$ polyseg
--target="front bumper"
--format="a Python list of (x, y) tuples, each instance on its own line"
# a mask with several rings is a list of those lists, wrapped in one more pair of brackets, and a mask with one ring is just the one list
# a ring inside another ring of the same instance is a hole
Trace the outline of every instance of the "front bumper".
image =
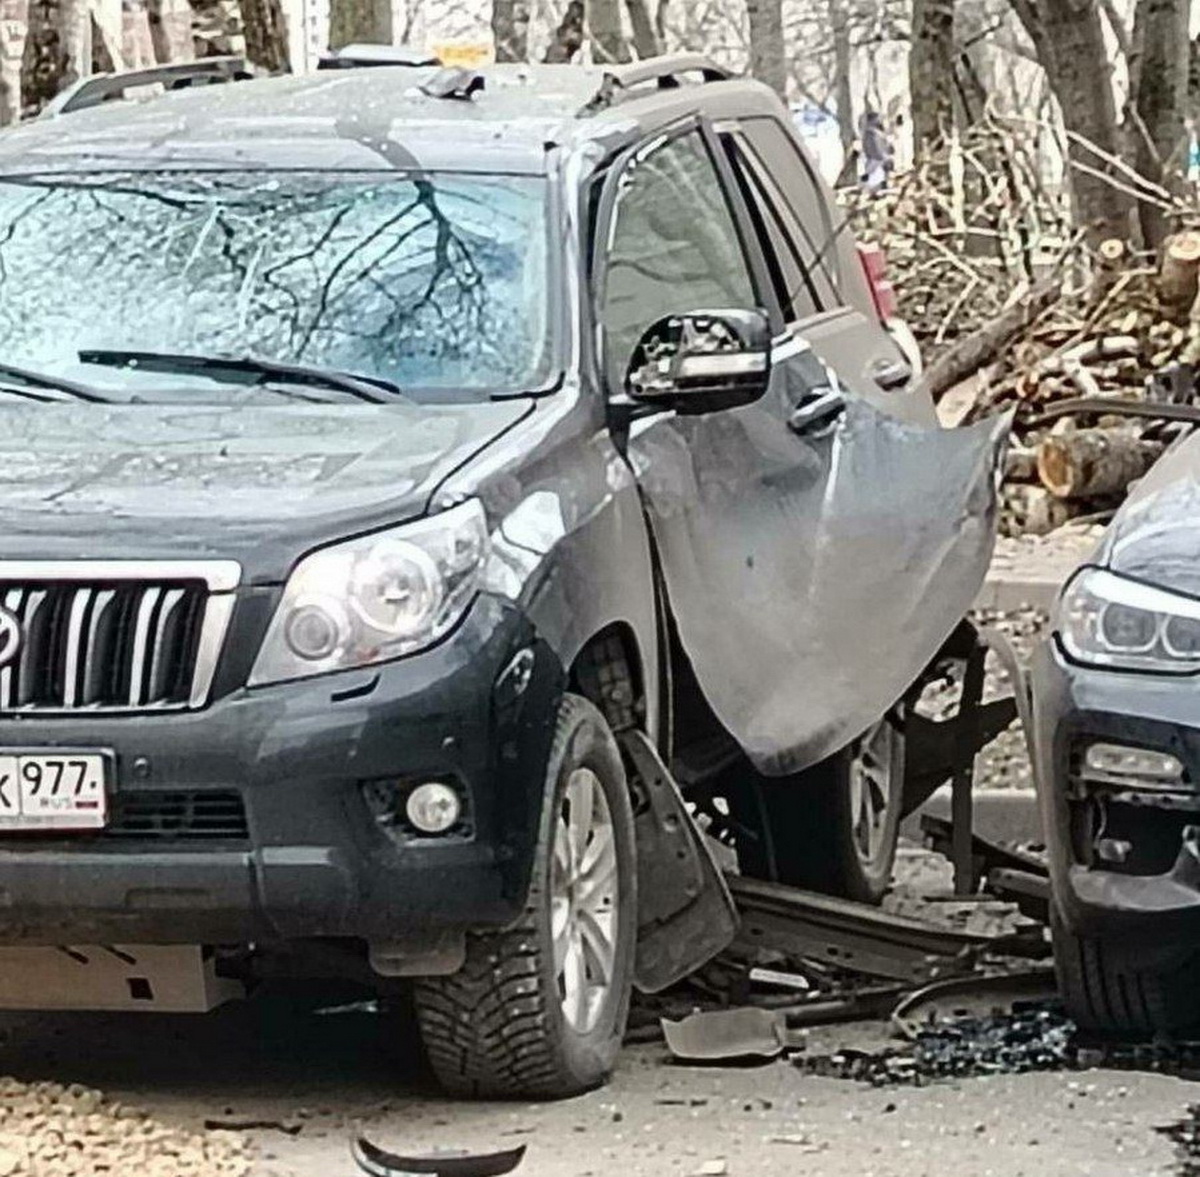
[[(450, 929), (500, 926), (514, 919), (524, 904), (542, 804), (544, 773), (563, 676), (562, 667), (511, 606), (482, 597), (455, 635), (430, 652), (382, 666), (264, 688), (232, 690), (201, 711), (153, 715), (29, 718), (0, 720), (0, 746), (99, 748), (113, 751), (116, 775), (109, 806), (144, 806), (149, 797), (236, 798), (244, 809), (242, 832), (142, 828), (68, 837), (0, 835), (0, 943), (246, 944), (315, 937), (353, 937), (382, 941)], [(467, 798), (467, 819), (453, 833), (436, 839), (381, 827), (361, 795), (364, 781), (415, 782), (430, 778), (454, 781)], [(520, 692), (507, 670), (519, 651), (533, 651), (533, 672)]]
[[(1056, 906), (1067, 927), (1079, 934), (1104, 932), (1142, 938), (1173, 935), (1200, 938), (1200, 839), (1192, 830), (1200, 830), (1200, 682), (1193, 678), (1115, 672), (1071, 665), (1051, 639), (1038, 650), (1032, 666), (1035, 766)], [(1095, 741), (1170, 753), (1185, 766), (1180, 786), (1169, 788), (1096, 782), (1080, 769), (1083, 748)], [(1106, 861), (1095, 850), (1101, 837), (1128, 847), (1126, 861)]]

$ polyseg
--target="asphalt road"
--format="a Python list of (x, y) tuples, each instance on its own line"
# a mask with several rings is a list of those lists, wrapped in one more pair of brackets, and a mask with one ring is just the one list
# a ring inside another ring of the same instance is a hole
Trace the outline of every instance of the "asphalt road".
[[(831, 1177), (1051, 1177), (1058, 1174), (1143, 1177), (1173, 1173), (1171, 1146), (1153, 1126), (1179, 1118), (1200, 1090), (1175, 1077), (1107, 1071), (998, 1076), (912, 1089), (877, 1090), (843, 1081), (805, 1076), (784, 1061), (753, 1068), (697, 1069), (671, 1065), (661, 1046), (627, 1047), (612, 1086), (585, 1097), (554, 1104), (466, 1104), (440, 1100), (424, 1073), (408, 1030), (388, 1018), (369, 1014), (316, 1015), (278, 996), (195, 1018), (162, 1016), (8, 1015), (0, 1023), (2, 1069), (23, 1078), (85, 1083), (152, 1112), (167, 1123), (196, 1130), (207, 1118), (276, 1121), (285, 1127), (254, 1130), (256, 1175), (333, 1177), (354, 1172), (346, 1141), (356, 1126), (393, 1151), (529, 1147), (521, 1177), (651, 1177), (725, 1173), (733, 1177), (788, 1177), (808, 1173)], [(877, 1023), (815, 1030), (810, 1051), (884, 1045), (887, 1031)]]

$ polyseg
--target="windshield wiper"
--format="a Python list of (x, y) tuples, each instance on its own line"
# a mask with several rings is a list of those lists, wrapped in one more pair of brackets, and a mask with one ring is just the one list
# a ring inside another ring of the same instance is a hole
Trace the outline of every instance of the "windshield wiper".
[[(32, 390), (43, 389), (54, 392), (66, 394), (73, 398), (95, 403), (110, 403), (108, 398), (92, 389), (69, 379), (45, 375), (12, 365), (0, 364), (0, 381), (16, 381)], [(53, 400), (61, 399), (48, 397), (38, 399)]]
[(255, 377), (254, 383), (262, 384), (274, 381), (297, 383), (344, 391), (362, 400), (374, 403), (385, 403), (403, 395), (400, 387), (382, 378), (358, 376), (331, 369), (247, 357), (227, 357), (198, 354), (127, 350), (88, 349), (78, 352), (79, 362), (117, 368), (130, 367), (143, 371), (173, 374), (199, 373), (219, 379), (224, 375), (235, 380), (239, 376)]

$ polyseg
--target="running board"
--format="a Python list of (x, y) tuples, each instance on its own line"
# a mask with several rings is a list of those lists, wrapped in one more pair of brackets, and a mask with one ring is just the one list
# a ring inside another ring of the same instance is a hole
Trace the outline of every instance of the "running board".
[(742, 920), (736, 948), (751, 955), (764, 948), (861, 973), (911, 984), (923, 984), (942, 977), (972, 971), (981, 955), (1000, 955), (1039, 959), (1047, 952), (1042, 929), (992, 936), (950, 929), (891, 914), (864, 904), (809, 892), (787, 886), (734, 876), (728, 882)]

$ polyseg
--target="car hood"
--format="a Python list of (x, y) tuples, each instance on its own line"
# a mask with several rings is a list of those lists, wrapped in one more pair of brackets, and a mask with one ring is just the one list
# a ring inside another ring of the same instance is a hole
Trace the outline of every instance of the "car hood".
[(1138, 484), (1117, 515), (1104, 538), (1096, 560), (1117, 572), (1179, 592), (1200, 597), (1200, 432), (1173, 447)]
[(240, 559), (251, 582), (280, 580), (300, 553), (325, 541), (422, 514), (436, 485), (534, 409), (532, 399), (434, 407), (414, 404), (313, 406), (22, 406), (0, 409), (0, 558), (222, 557)]

